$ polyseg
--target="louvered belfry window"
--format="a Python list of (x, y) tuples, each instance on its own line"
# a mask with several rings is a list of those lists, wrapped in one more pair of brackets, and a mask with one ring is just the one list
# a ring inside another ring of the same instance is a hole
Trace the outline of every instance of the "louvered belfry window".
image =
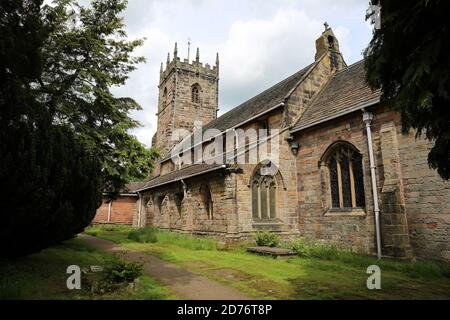
[(195, 103), (200, 103), (200, 88), (198, 84), (194, 84), (192, 87), (191, 92), (192, 90), (192, 102)]

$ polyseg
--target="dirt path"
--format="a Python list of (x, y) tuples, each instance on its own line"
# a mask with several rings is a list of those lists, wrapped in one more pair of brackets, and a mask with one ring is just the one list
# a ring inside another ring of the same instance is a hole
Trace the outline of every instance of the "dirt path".
[(178, 297), (193, 300), (248, 300), (251, 299), (236, 289), (227, 286), (186, 270), (172, 263), (166, 262), (156, 257), (128, 249), (117, 244), (111, 241), (83, 234), (77, 236), (82, 240), (106, 252), (123, 254), (124, 258), (128, 260), (144, 263), (144, 272), (158, 282), (169, 287)]

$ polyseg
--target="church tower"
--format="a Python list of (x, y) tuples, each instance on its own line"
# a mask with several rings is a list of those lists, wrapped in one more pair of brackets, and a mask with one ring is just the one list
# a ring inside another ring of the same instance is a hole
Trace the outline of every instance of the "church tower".
[(159, 92), (157, 119), (157, 131), (152, 140), (152, 145), (157, 147), (164, 156), (179, 141), (172, 140), (172, 134), (178, 129), (184, 129), (190, 131), (194, 130), (194, 124), (201, 123), (202, 127), (216, 118), (218, 109), (219, 58), (217, 53), (215, 65), (212, 67), (208, 64), (203, 65), (200, 61), (200, 53), (198, 47), (197, 50), (195, 60), (191, 62), (189, 58), (182, 61), (178, 56), (178, 50), (176, 42), (172, 61), (168, 53), (165, 70), (162, 63), (160, 71)]

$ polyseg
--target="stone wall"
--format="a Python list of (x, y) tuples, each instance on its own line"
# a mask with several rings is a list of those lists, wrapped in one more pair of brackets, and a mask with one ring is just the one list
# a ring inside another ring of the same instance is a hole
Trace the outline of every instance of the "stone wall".
[[(295, 159), (286, 140), (288, 136), (288, 132), (283, 122), (283, 108), (280, 108), (267, 115), (265, 119), (269, 125), (270, 130), (269, 135), (275, 134), (276, 129), (280, 134), (270, 139), (266, 143), (259, 146), (264, 151), (258, 150), (256, 160), (237, 164), (241, 170), (236, 176), (237, 189), (236, 200), (239, 223), (239, 231), (242, 235), (251, 236), (252, 233), (259, 230), (269, 230), (278, 232), (283, 236), (288, 237), (297, 234), (297, 214), (296, 205), (297, 201), (296, 182)], [(275, 176), (276, 186), (276, 218), (271, 221), (254, 221), (252, 214), (252, 199), (251, 184), (252, 178), (261, 163), (266, 160), (270, 160), (279, 169)], [(242, 129), (257, 128), (257, 123), (251, 123)], [(244, 151), (242, 145), (238, 150), (238, 153)], [(273, 141), (278, 147), (274, 149)], [(252, 157), (246, 157), (249, 161)]]
[[(170, 150), (175, 143), (172, 139), (173, 131), (179, 129), (192, 130), (196, 122), (201, 122), (205, 125), (217, 117), (218, 103), (218, 68), (203, 64), (199, 62), (195, 62), (190, 63), (186, 60), (182, 61), (178, 58), (175, 58), (167, 65), (166, 70), (162, 72), (159, 87), (158, 112), (158, 123), (156, 137), (154, 137), (155, 145), (162, 151), (163, 155)], [(198, 103), (192, 102), (192, 89), (193, 85), (198, 85), (200, 90)]]
[(295, 125), (302, 115), (305, 109), (313, 98), (317, 95), (333, 74), (343, 68), (345, 64), (340, 54), (337, 55), (337, 61), (335, 66), (331, 61), (332, 60), (331, 55), (335, 55), (337, 54), (328, 50), (327, 54), (323, 55), (313, 68), (309, 72), (301, 83), (292, 93), (286, 105), (284, 120), (287, 125)]
[[(352, 117), (333, 121), (332, 123), (324, 124), (319, 127), (300, 132), (296, 137), (300, 145), (300, 149), (297, 159), (298, 185), (299, 226), (300, 236), (316, 240), (323, 240), (329, 243), (338, 244), (356, 251), (373, 252), (375, 247), (372, 202), (370, 198), (370, 190), (371, 190), (369, 165), (367, 153), (367, 141), (362, 120), (362, 114), (358, 113)], [(354, 145), (363, 156), (364, 170), (364, 181), (366, 201), (366, 206), (364, 214), (354, 212), (335, 214), (329, 212), (331, 205), (328, 177), (326, 170), (319, 163), (322, 156), (330, 145), (337, 141), (346, 141)]]
[(407, 135), (399, 135), (399, 147), (401, 168), (403, 176), (403, 180), (405, 203), (405, 208), (410, 238), (410, 242), (416, 256), (420, 258), (439, 259), (450, 261), (450, 182), (444, 182), (435, 171), (430, 169), (427, 162), (427, 156), (432, 144), (422, 139), (415, 140), (415, 134), (411, 133)]
[[(310, 238), (335, 243), (359, 251), (375, 253), (375, 229), (366, 133), (361, 112), (356, 112), (345, 117), (300, 132), (295, 136), (301, 146), (297, 161), (299, 208), (299, 227), (301, 235)], [(423, 140), (416, 140), (414, 133), (402, 134), (399, 115), (386, 108), (378, 107), (370, 111), (374, 113), (372, 128), (378, 191), (381, 213), (382, 250), (385, 255), (409, 258), (414, 256), (421, 258), (448, 259), (449, 247), (450, 207), (450, 184), (442, 181), (435, 172), (427, 167), (427, 156), (429, 144)], [(330, 206), (329, 178), (325, 167), (320, 165), (320, 159), (330, 145), (339, 140), (346, 141), (354, 145), (362, 155), (366, 204), (363, 212), (352, 212), (332, 213), (328, 210)]]
[[(181, 182), (176, 182), (147, 191), (144, 195), (143, 208), (142, 212), (146, 215), (146, 225), (154, 226), (163, 229), (199, 234), (208, 234), (212, 235), (223, 234), (232, 234), (236, 232), (237, 226), (235, 210), (235, 186), (233, 174), (228, 174), (217, 172), (198, 177), (190, 178), (185, 181), (187, 188), (185, 194)], [(209, 215), (203, 200), (202, 185), (207, 185), (211, 192), (213, 205), (212, 216)], [(182, 201), (176, 198), (182, 196)]]

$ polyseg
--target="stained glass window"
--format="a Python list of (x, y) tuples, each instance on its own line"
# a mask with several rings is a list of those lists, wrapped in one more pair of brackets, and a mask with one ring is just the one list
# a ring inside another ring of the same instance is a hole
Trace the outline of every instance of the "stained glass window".
[(330, 179), (330, 186), (332, 205), (333, 208), (356, 208), (365, 206), (365, 200), (363, 176), (362, 157), (358, 152), (346, 144), (337, 147), (329, 157), (328, 164)]

